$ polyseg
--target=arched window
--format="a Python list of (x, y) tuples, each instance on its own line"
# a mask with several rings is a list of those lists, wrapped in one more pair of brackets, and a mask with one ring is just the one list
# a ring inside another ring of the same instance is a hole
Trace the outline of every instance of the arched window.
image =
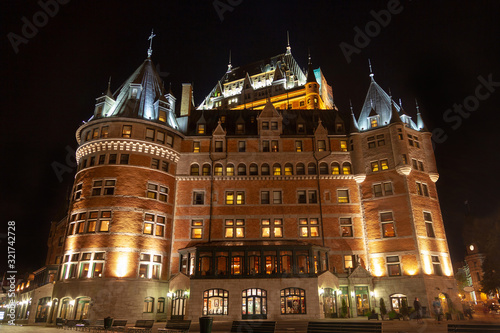
[(152, 297), (146, 297), (144, 300), (143, 308), (143, 312), (146, 313), (151, 313), (153, 312), (154, 304), (154, 298)]
[(293, 175), (293, 165), (291, 163), (287, 163), (285, 166), (284, 173), (286, 176)]
[(306, 301), (305, 290), (300, 288), (287, 288), (281, 290), (280, 295), (281, 315), (291, 314), (306, 314)]
[(269, 166), (268, 164), (262, 164), (261, 169), (261, 175), (270, 175), (270, 171)]
[(172, 298), (171, 318), (174, 320), (182, 320), (184, 319), (186, 303), (187, 301), (187, 295), (185, 291), (183, 290), (178, 290), (173, 293)]
[(48, 305), (51, 299), (51, 297), (42, 297), (44, 298), (40, 298), (38, 302), (37, 307), (35, 318), (35, 322), (47, 322), (48, 313), (50, 306)]
[(158, 298), (157, 307), (157, 313), (164, 313), (165, 311), (165, 299), (164, 297), (160, 297)]
[(323, 163), (320, 164), (319, 169), (321, 175), (327, 175), (328, 173), (328, 164), (323, 162)]
[(239, 164), (238, 167), (237, 172), (238, 170), (238, 175), (246, 175), (246, 165), (244, 164)]
[(331, 165), (331, 171), (332, 175), (339, 175), (340, 173), (340, 167), (339, 163), (335, 162), (332, 162)]
[(202, 168), (202, 174), (203, 176), (207, 176), (211, 174), (211, 168), (210, 164), (204, 164)]
[(305, 167), (303, 163), (298, 163), (296, 167), (296, 174), (299, 175), (305, 175)]
[(204, 291), (203, 298), (203, 315), (228, 315), (228, 291), (221, 289), (210, 289)]
[(217, 176), (222, 176), (223, 174), (223, 166), (220, 164), (216, 164), (214, 170), (214, 175)]
[(190, 170), (190, 175), (194, 176), (198, 176), (199, 174), (199, 165), (197, 164), (192, 164)]
[(232, 164), (227, 164), (226, 169), (226, 175), (229, 176), (234, 176), (234, 165)]
[(252, 175), (258, 175), (258, 168), (257, 164), (253, 163), (252, 163), (249, 168), (249, 174)]
[(281, 175), (281, 165), (277, 163), (273, 165), (273, 175), (277, 176), (280, 175)]
[(352, 174), (351, 165), (349, 162), (344, 162), (342, 168), (343, 174)]
[(70, 302), (72, 300), (69, 298), (63, 298), (61, 302), (59, 317), (63, 319), (70, 319), (70, 315), (73, 307)]
[(76, 300), (76, 309), (75, 318), (73, 319), (79, 320), (88, 319), (88, 317), (90, 306), (90, 298), (88, 297), (81, 297)]
[(308, 174), (311, 175), (315, 175), (317, 174), (316, 165), (316, 164), (311, 162), (311, 163), (308, 164)]
[(250, 288), (242, 291), (242, 319), (267, 319), (267, 291), (263, 289), (255, 288)]
[(407, 301), (407, 296), (403, 294), (392, 294), (391, 296), (390, 294), (391, 309), (398, 313), (400, 313), (400, 310), (402, 306), (403, 300), (406, 301)]

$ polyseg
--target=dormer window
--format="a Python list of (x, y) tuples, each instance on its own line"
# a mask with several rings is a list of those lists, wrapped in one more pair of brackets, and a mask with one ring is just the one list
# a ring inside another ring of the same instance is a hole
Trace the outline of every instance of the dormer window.
[(243, 123), (238, 123), (240, 124), (236, 124), (236, 134), (244, 134), (244, 132), (245, 128)]
[(225, 123), (226, 119), (226, 115), (225, 117), (224, 115), (220, 117), (220, 119), (221, 123)]
[(197, 134), (205, 134), (205, 124), (198, 124), (197, 127)]
[(342, 132), (344, 131), (344, 127), (342, 123), (337, 123), (335, 124), (336, 128), (336, 132)]
[(159, 121), (162, 122), (166, 122), (166, 111), (160, 110), (159, 113)]
[(271, 122), (271, 130), (278, 130), (278, 122)]
[(303, 123), (299, 123), (298, 125), (297, 123), (297, 132), (300, 133), (305, 133), (305, 125)]
[(378, 125), (378, 117), (376, 116), (372, 117), (369, 118), (370, 123), (370, 127), (373, 128), (377, 127)]
[(269, 122), (263, 122), (262, 125), (262, 130), (269, 130)]

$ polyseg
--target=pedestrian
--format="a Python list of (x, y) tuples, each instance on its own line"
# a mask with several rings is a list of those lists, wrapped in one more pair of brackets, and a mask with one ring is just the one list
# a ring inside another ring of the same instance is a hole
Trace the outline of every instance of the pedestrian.
[(439, 297), (435, 297), (435, 299), (432, 304), (434, 311), (435, 316), (437, 321), (439, 325), (440, 323), (441, 307), (441, 303), (439, 299)]
[(413, 303), (415, 311), (416, 317), (418, 323), (423, 323), (422, 316), (422, 307), (419, 301), (418, 297), (415, 297), (414, 303)]
[(471, 319), (473, 319), (472, 313), (472, 309), (470, 303), (468, 302), (464, 302), (463, 305), (464, 315), (470, 318)]

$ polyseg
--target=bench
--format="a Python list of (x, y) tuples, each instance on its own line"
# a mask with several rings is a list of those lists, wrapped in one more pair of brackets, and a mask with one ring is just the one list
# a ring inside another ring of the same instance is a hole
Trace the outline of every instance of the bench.
[(140, 332), (147, 332), (151, 333), (154, 322), (154, 320), (137, 320), (133, 327), (126, 327), (126, 332), (135, 332), (133, 333)]
[(357, 322), (335, 321), (323, 321), (319, 322), (308, 322), (307, 333), (330, 333), (353, 332), (382, 332), (382, 322)]
[(96, 321), (93, 325), (89, 325), (87, 328), (89, 332), (100, 331), (105, 329), (104, 324), (104, 320), (102, 319), (98, 320), (96, 320)]
[(191, 320), (171, 320), (167, 321), (166, 326), (165, 328), (158, 328), (158, 332), (173, 333), (184, 333), (189, 331), (191, 323)]
[(108, 332), (122, 332), (126, 330), (126, 328), (127, 320), (118, 320), (114, 319), (111, 328), (105, 331)]
[(251, 333), (274, 333), (276, 325), (276, 321), (259, 321), (233, 321), (230, 333), (246, 332)]
[(56, 318), (56, 328), (61, 329), (63, 328), (65, 321), (65, 319), (61, 318)]
[(447, 332), (500, 332), (500, 325), (491, 324), (448, 324)]

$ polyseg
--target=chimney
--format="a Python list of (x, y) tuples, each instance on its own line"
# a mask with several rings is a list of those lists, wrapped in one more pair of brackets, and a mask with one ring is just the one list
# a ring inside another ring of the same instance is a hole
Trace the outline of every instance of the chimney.
[(181, 104), (180, 115), (181, 117), (190, 115), (192, 104), (192, 87), (191, 83), (183, 83), (182, 86), (182, 91)]

